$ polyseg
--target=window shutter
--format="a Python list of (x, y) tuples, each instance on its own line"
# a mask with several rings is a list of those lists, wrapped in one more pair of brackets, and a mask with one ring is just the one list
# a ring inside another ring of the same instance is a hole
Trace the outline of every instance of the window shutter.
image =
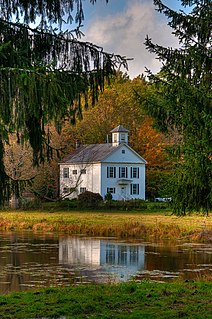
[(114, 167), (114, 178), (116, 178), (116, 167)]
[(126, 178), (128, 178), (128, 167), (126, 167)]
[(131, 170), (130, 168), (131, 172), (131, 178), (133, 178), (132, 171), (133, 170), (131, 166)]
[(109, 176), (109, 167), (107, 167), (107, 179)]
[(132, 196), (132, 184), (130, 184), (130, 193)]
[(138, 168), (138, 179), (139, 177), (139, 166)]
[(119, 166), (119, 179), (121, 176), (121, 168)]

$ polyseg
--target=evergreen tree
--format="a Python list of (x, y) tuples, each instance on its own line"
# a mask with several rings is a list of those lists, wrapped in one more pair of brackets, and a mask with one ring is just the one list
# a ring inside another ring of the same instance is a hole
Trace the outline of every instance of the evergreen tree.
[(157, 95), (152, 95), (147, 104), (149, 113), (154, 117), (157, 125), (161, 131), (166, 132), (174, 131), (177, 132), (179, 141), (176, 146), (175, 150), (178, 155), (178, 162), (173, 182), (173, 196), (174, 212), (180, 215), (184, 215), (189, 211), (202, 211), (206, 213), (211, 210), (212, 204), (211, 180), (212, 120), (211, 87), (211, 74), (212, 66), (211, 53), (212, 7), (211, 0), (181, 0), (183, 7), (190, 7), (190, 13), (187, 14), (182, 11), (176, 12), (165, 6), (161, 0), (154, 0), (154, 4), (159, 12), (165, 14), (168, 18), (168, 24), (173, 30), (173, 34), (178, 37), (180, 46), (179, 48), (166, 48), (154, 43), (147, 37), (145, 43), (149, 51), (155, 53), (163, 63), (160, 74), (154, 75), (148, 70), (150, 79), (158, 89)]
[[(54, 122), (60, 131), (62, 121), (66, 116), (74, 122), (76, 114), (80, 114), (82, 109), (82, 98), (86, 107), (89, 92), (92, 96), (93, 103), (98, 95), (98, 90), (103, 90), (105, 77), (113, 73), (114, 68), (123, 64), (126, 68), (126, 59), (104, 52), (102, 48), (80, 40), (80, 25), (84, 18), (82, 5), (84, 0), (14, 0), (10, 1), (2, 0), (0, 4), (0, 124), (0, 204), (11, 195), (11, 191), (18, 191), (17, 182), (13, 182), (6, 174), (3, 160), (5, 143), (9, 142), (9, 133), (16, 133), (18, 142), (22, 143), (29, 141), (33, 149), (34, 164), (38, 164), (46, 158), (50, 159), (52, 150), (49, 145), (50, 136), (47, 127), (47, 123)], [(68, 24), (74, 20), (72, 13), (76, 11), (75, 21), (79, 26), (73, 31), (62, 32), (61, 27), (66, 16)], [(29, 27), (33, 24), (37, 23), (36, 28)], [(90, 0), (91, 4), (97, 1)]]

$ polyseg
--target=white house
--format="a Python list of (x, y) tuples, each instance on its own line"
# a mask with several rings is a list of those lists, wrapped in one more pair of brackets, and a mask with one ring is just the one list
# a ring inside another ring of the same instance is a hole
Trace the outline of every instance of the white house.
[(60, 195), (65, 198), (76, 198), (81, 192), (90, 191), (94, 193), (98, 193), (104, 198), (105, 195), (110, 192), (115, 200), (140, 199), (145, 199), (145, 169), (146, 161), (128, 145), (128, 130), (121, 125), (112, 130), (112, 143), (84, 145), (80, 146), (72, 153), (66, 157), (59, 163), (60, 167)]

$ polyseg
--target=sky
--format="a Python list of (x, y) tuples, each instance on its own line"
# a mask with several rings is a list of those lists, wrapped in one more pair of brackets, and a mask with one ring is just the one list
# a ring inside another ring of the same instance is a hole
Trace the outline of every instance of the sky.
[[(149, 69), (154, 73), (159, 71), (161, 65), (154, 54), (148, 52), (144, 44), (146, 34), (154, 41), (152, 42), (168, 47), (175, 47), (179, 44), (177, 40), (172, 34), (172, 29), (167, 24), (167, 18), (162, 14), (156, 11), (152, 0), (110, 0), (107, 5), (105, 0), (98, 0), (94, 6), (87, 0), (84, 3), (84, 7), (85, 21), (84, 19), (82, 30), (85, 35), (82, 39), (84, 41), (88, 41), (100, 46), (107, 52), (121, 55), (134, 59), (128, 63), (129, 70), (127, 72), (131, 79), (141, 74), (145, 74), (145, 67)], [(180, 5), (180, 1), (176, 0), (163, 0), (164, 3), (174, 9), (179, 9)]]

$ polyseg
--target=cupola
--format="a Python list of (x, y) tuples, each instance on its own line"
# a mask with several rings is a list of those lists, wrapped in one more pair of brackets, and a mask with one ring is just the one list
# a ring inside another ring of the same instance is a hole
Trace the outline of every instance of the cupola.
[(112, 137), (112, 146), (117, 146), (123, 143), (129, 144), (128, 143), (128, 133), (129, 131), (121, 125), (118, 126), (112, 130), (111, 129)]

